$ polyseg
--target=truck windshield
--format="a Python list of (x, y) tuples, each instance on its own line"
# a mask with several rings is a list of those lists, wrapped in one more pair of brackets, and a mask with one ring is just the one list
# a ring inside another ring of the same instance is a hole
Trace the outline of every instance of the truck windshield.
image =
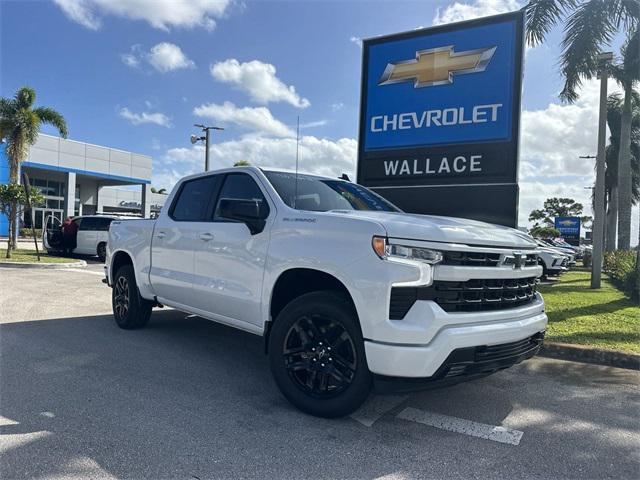
[(290, 207), (300, 210), (315, 211), (346, 210), (361, 210), (395, 212), (402, 211), (378, 195), (359, 185), (345, 181), (299, 174), (296, 188), (296, 177), (295, 173), (268, 171), (264, 171), (266, 176), (284, 202)]

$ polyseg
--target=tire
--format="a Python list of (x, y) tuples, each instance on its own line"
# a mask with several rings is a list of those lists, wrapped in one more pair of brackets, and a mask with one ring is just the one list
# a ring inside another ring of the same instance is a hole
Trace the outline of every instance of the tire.
[(320, 291), (302, 295), (289, 303), (276, 318), (269, 336), (269, 359), (272, 372), (276, 383), (287, 400), (299, 409), (311, 415), (328, 418), (342, 417), (351, 413), (361, 406), (371, 391), (372, 376), (367, 367), (363, 338), (352, 303), (340, 292)]
[(539, 260), (541, 261), (539, 262), (542, 267), (543, 270), (541, 278), (543, 279), (547, 279), (548, 277), (548, 271), (545, 263), (543, 260)]
[(112, 296), (112, 304), (113, 312), (116, 323), (120, 328), (130, 330), (144, 327), (149, 321), (153, 305), (153, 302), (143, 299), (140, 295), (136, 283), (132, 265), (124, 265), (118, 269), (113, 281)]
[(98, 257), (101, 262), (105, 262), (106, 258), (106, 242), (102, 242), (97, 245), (97, 249), (96, 252)]

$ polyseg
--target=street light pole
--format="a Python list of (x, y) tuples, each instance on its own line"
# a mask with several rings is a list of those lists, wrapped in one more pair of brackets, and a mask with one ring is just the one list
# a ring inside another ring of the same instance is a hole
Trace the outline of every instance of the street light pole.
[(598, 137), (598, 147), (596, 163), (596, 177), (594, 195), (594, 209), (592, 263), (591, 282), (590, 287), (598, 290), (601, 286), (601, 277), (603, 256), (604, 228), (605, 213), (604, 208), (605, 186), (604, 182), (605, 172), (606, 123), (607, 105), (607, 94), (608, 66), (613, 58), (613, 53), (608, 52), (598, 55), (599, 66), (600, 86), (599, 122)]
[(209, 150), (210, 132), (209, 128), (206, 128), (205, 131), (205, 172), (210, 170), (209, 169), (209, 158), (210, 154)]
[(191, 143), (195, 144), (196, 142), (201, 141), (205, 141), (205, 172), (209, 170), (209, 159), (210, 155), (209, 151), (210, 137), (210, 130), (217, 130), (221, 131), (225, 128), (214, 126), (207, 126), (200, 124), (194, 124), (195, 127), (201, 128), (205, 135), (201, 137), (195, 135), (191, 135)]

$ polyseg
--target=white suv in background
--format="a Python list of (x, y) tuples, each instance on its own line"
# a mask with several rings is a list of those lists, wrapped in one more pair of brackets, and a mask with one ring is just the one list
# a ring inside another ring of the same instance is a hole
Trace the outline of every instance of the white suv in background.
[[(98, 256), (101, 261), (105, 261), (109, 227), (112, 221), (120, 217), (109, 215), (89, 215), (73, 217), (72, 221), (78, 225), (75, 246), (72, 250), (74, 254)], [(51, 253), (64, 251), (62, 231), (60, 220), (53, 216), (49, 216), (45, 223), (46, 227), (43, 233), (43, 245), (45, 250)]]

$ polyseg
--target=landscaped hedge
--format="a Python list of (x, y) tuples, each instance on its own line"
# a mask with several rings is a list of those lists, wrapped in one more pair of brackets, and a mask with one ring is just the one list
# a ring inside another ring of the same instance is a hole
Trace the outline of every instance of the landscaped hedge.
[[(33, 230), (30, 228), (22, 228), (20, 231), (20, 236), (24, 237), (28, 237), (32, 238), (33, 236)], [(36, 229), (35, 232), (37, 237), (40, 238), (42, 235), (42, 230), (40, 229)]]
[(633, 297), (637, 293), (636, 286), (639, 280), (636, 270), (636, 264), (637, 252), (633, 251), (614, 251), (604, 253), (603, 269), (609, 276), (614, 284), (619, 288)]

